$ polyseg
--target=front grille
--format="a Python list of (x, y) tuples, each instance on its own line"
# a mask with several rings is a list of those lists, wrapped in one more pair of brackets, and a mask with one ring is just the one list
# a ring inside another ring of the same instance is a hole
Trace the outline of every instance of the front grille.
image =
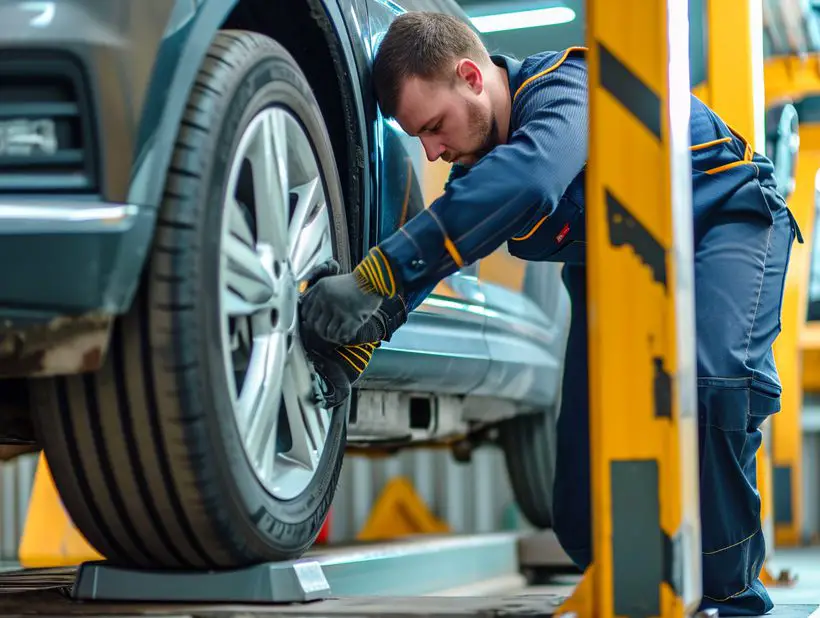
[(5, 51), (0, 57), (0, 192), (75, 193), (89, 193), (97, 190), (97, 177), (90, 100), (83, 71), (73, 58), (61, 55), (14, 55)]

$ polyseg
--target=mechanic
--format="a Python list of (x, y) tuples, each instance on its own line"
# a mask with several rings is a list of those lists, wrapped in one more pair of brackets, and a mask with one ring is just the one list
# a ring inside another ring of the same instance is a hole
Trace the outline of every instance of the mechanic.
[[(301, 304), (305, 330), (333, 345), (355, 345), (387, 339), (439, 281), (506, 244), (511, 254), (524, 259), (563, 262), (562, 279), (571, 299), (572, 309), (560, 416), (554, 502), (554, 529), (564, 549), (582, 570), (592, 561), (584, 195), (588, 145), (588, 79), (584, 48), (539, 53), (520, 61), (503, 55), (491, 56), (470, 29), (452, 16), (412, 11), (396, 18), (386, 34), (374, 61), (374, 84), (381, 111), (422, 142), (430, 162), (440, 158), (454, 165), (443, 195), (370, 251), (351, 273), (322, 276), (306, 291)], [(771, 348), (778, 334), (785, 273), (794, 239), (803, 242), (797, 224), (776, 188), (772, 164), (698, 99), (692, 96), (690, 121), (693, 203), (704, 608), (717, 608), (722, 615), (761, 615), (774, 606), (759, 576), (765, 553), (755, 472), (755, 456), (761, 442), (760, 423), (779, 409), (781, 388)]]

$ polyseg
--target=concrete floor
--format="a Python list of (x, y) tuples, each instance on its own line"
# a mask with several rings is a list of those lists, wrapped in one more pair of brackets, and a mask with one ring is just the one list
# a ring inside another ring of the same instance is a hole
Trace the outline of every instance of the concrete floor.
[(770, 588), (770, 593), (775, 604), (815, 604), (820, 605), (820, 547), (809, 547), (811, 548), (778, 549), (772, 560), (772, 572), (775, 576), (781, 569), (788, 569), (792, 575), (798, 578), (793, 588), (781, 587)]
[[(769, 591), (776, 608), (768, 616), (774, 616), (778, 618), (820, 618), (820, 546), (811, 548), (779, 549), (774, 556), (771, 566), (772, 574), (776, 576), (781, 570), (786, 569), (797, 579), (792, 587), (770, 587)], [(570, 595), (581, 576), (576, 575), (554, 575), (546, 585), (532, 586), (520, 590), (516, 593), (523, 596), (536, 595)]]

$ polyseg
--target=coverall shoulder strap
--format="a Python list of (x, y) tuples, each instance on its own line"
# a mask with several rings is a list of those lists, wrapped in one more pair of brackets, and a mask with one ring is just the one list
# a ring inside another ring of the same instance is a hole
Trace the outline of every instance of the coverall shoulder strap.
[(568, 48), (561, 53), (557, 60), (546, 68), (526, 79), (517, 89), (513, 97), (513, 103), (517, 99), (520, 94), (537, 80), (545, 76), (559, 68), (566, 60), (570, 55), (584, 57), (589, 48), (577, 46)]

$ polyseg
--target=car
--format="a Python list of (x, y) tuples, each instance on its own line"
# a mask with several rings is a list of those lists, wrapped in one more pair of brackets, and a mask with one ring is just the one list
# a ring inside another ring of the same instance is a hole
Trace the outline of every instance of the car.
[(63, 503), (77, 528), (108, 561), (137, 568), (220, 569), (299, 557), (312, 546), (329, 512), (345, 454), (354, 449), (381, 452), (434, 444), (450, 446), (463, 461), (479, 443), (503, 447), (520, 509), (535, 527), (550, 527), (556, 423), (569, 312), (557, 264), (523, 263), (500, 250), (441, 282), (390, 341), (380, 348), (348, 403), (330, 413), (315, 397), (314, 369), (300, 340), (297, 305), (308, 272), (332, 256), (346, 272), (374, 245), (432, 202), (447, 177), (447, 165), (425, 161), (420, 143), (380, 114), (369, 79), (374, 49), (392, 20), (405, 10), (438, 10), (469, 19), (451, 0), (69, 0), (33, 2), (15, 0), (0, 4), (0, 248), (6, 267), (0, 274), (2, 441), (10, 449), (43, 451)]

